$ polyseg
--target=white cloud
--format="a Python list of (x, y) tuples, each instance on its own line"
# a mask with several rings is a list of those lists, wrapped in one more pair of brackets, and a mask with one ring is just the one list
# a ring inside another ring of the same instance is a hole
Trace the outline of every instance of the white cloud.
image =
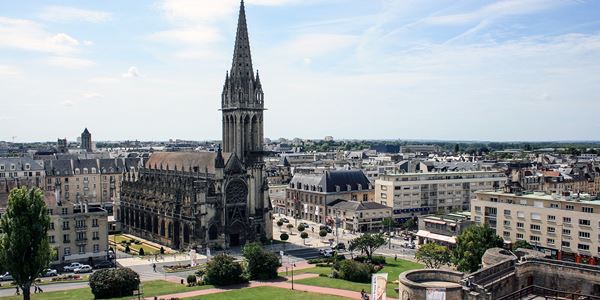
[(122, 74), (122, 77), (129, 78), (140, 77), (141, 75), (136, 66), (131, 66), (126, 73)]
[(310, 59), (316, 57), (332, 53), (349, 47), (358, 43), (358, 37), (353, 35), (331, 34), (319, 34), (314, 33), (310, 34), (307, 34), (297, 37), (286, 43), (282, 46), (282, 50), (291, 55)]
[(94, 42), (93, 41), (85, 40), (84, 42), (83, 40), (83, 45), (88, 46), (93, 46), (94, 44)]
[(0, 48), (9, 48), (46, 53), (59, 54), (69, 54), (78, 52), (78, 48), (79, 42), (74, 38), (64, 33), (55, 34), (48, 32), (39, 24), (29, 20), (0, 17), (0, 44)]
[(70, 7), (58, 6), (48, 6), (42, 10), (39, 14), (39, 18), (46, 21), (66, 23), (69, 22), (85, 22), (98, 23), (107, 21), (111, 19), (111, 14), (106, 12), (100, 11), (88, 10)]
[(62, 56), (55, 56), (46, 59), (45, 62), (50, 65), (71, 69), (80, 69), (90, 67), (97, 64), (93, 61), (85, 59), (72, 57)]

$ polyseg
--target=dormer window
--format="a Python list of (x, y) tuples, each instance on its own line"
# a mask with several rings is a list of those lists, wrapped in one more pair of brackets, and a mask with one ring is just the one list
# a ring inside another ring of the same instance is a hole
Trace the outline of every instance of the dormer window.
[(338, 185), (335, 186), (336, 192), (340, 192), (341, 191), (341, 187)]
[(4, 165), (0, 165), (0, 171), (4, 171), (5, 170), (5, 166)]
[(92, 168), (91, 171), (92, 174), (96, 174), (96, 168)]
[(78, 175), (80, 174), (80, 169), (79, 168), (75, 168), (75, 174)]
[(362, 190), (362, 184), (358, 184), (358, 190)]
[(88, 169), (87, 168), (83, 168), (83, 174), (88, 174)]
[(11, 170), (15, 170), (16, 168), (17, 167), (13, 164), (11, 164)]
[(25, 170), (30, 170), (31, 168), (30, 164), (26, 164), (25, 166)]

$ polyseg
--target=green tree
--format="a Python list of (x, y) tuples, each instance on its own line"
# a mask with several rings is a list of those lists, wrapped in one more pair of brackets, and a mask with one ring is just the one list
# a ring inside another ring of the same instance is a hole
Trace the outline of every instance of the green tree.
[(321, 239), (322, 242), (322, 238), (326, 236), (327, 235), (327, 231), (324, 229), (323, 229), (319, 231), (319, 235)]
[(47, 232), (50, 222), (50, 218), (48, 214), (43, 192), (37, 188), (30, 189), (24, 188), (12, 189), (9, 195), (6, 211), (2, 216), (0, 220), (0, 263), (13, 277), (15, 282), (23, 290), (23, 299), (30, 300), (30, 287), (43, 270), (48, 267), (51, 261), (52, 253), (49, 242)]
[(111, 268), (109, 269), (105, 269), (99, 270), (90, 275), (89, 282), (90, 287), (95, 299), (102, 299), (128, 296), (132, 296), (134, 291), (139, 288), (140, 281), (139, 274), (129, 268)]
[(303, 232), (305, 230), (305, 226), (303, 224), (299, 224), (297, 227), (297, 229), (299, 232)]
[(385, 244), (385, 239), (383, 234), (372, 234), (366, 233), (356, 238), (351, 241), (355, 248), (360, 250), (365, 253), (365, 254), (370, 261), (374, 252), (379, 248)]
[(302, 232), (300, 236), (302, 238), (303, 242), (304, 245), (305, 243), (305, 239), (308, 238), (308, 233), (306, 232)]
[(413, 230), (417, 229), (417, 224), (413, 218), (408, 218), (402, 225), (402, 227), (406, 230)]
[(415, 258), (419, 261), (425, 264), (426, 267), (429, 268), (437, 269), (443, 265), (447, 265), (451, 263), (452, 255), (450, 250), (445, 246), (439, 245), (435, 243), (428, 243), (423, 245), (416, 251)]
[(244, 247), (242, 252), (244, 257), (247, 261), (247, 271), (249, 279), (254, 280), (265, 280), (272, 279), (277, 277), (277, 271), (280, 266), (279, 257), (273, 253), (268, 251), (265, 251), (259, 243), (252, 243), (245, 246)]
[(245, 282), (246, 280), (243, 276), (243, 268), (233, 257), (223, 253), (216, 255), (206, 264), (205, 282), (208, 284), (217, 285), (228, 285)]
[(278, 227), (280, 232), (281, 232), (281, 227), (283, 226), (284, 222), (280, 220), (278, 221), (276, 222), (278, 223), (276, 223)]
[(295, 226), (291, 224), (287, 224), (287, 226), (285, 227), (287, 227), (290, 234), (292, 234), (292, 228)]
[(529, 244), (527, 241), (523, 240), (517, 240), (513, 246), (514, 251), (515, 250), (520, 248), (527, 249), (534, 249), (533, 245)]
[(280, 236), (280, 240), (283, 241), (287, 241), (289, 239), (289, 235), (286, 233), (282, 233)]
[(457, 153), (459, 153), (460, 149), (459, 144), (455, 144), (454, 148), (454, 152)]
[(456, 237), (456, 246), (453, 252), (453, 261), (459, 271), (466, 272), (473, 272), (479, 269), (483, 255), (487, 249), (498, 247), (502, 247), (503, 243), (503, 239), (497, 235), (494, 230), (489, 227), (486, 223), (484, 226), (471, 226)]

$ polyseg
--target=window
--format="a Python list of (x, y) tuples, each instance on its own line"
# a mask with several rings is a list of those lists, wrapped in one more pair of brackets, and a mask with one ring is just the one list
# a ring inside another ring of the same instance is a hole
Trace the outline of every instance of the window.
[(69, 256), (71, 254), (70, 251), (70, 247), (65, 247), (64, 250), (64, 256)]
[(525, 217), (525, 213), (521, 211), (518, 211), (517, 213), (517, 217), (519, 218), (523, 218)]
[(530, 227), (530, 229), (535, 231), (539, 231), (541, 230), (541, 226), (536, 224), (531, 224)]
[(547, 240), (547, 244), (549, 245), (553, 245), (555, 244), (555, 240), (551, 238), (548, 238)]
[(556, 216), (550, 215), (548, 215), (547, 218), (548, 221), (554, 222), (556, 220)]
[(64, 234), (63, 237), (63, 243), (70, 243), (70, 239), (69, 234)]
[(522, 240), (524, 237), (522, 233), (518, 233), (517, 232), (516, 237), (518, 240)]
[(563, 217), (563, 223), (571, 224), (569, 223), (571, 223), (571, 218), (569, 217)]
[(566, 205), (566, 210), (574, 210), (574, 206), (572, 205)]
[(49, 224), (49, 230), (54, 230), (54, 224), (55, 223), (51, 222)]
[(569, 235), (571, 234), (571, 230), (569, 229), (563, 229), (562, 232), (563, 235)]
[(93, 247), (93, 251), (94, 253), (98, 253), (100, 250), (99, 244), (94, 244)]
[(98, 224), (98, 219), (93, 219), (92, 222), (92, 227), (96, 227), (100, 226)]
[(533, 242), (538, 242), (540, 241), (540, 237), (538, 236), (530, 236), (530, 241)]
[(517, 222), (517, 228), (522, 228), (520, 229), (524, 228), (524, 223), (520, 222)]
[(84, 254), (85, 252), (85, 245), (81, 245), (78, 247), (79, 253), (80, 254)]
[(99, 232), (93, 232), (93, 238), (91, 239), (95, 240), (99, 240)]
[(61, 214), (65, 215), (68, 214), (68, 208), (62, 208), (61, 210)]
[(550, 208), (559, 208), (559, 205), (556, 203), (551, 203), (550, 206)]
[(585, 244), (578, 244), (578, 250), (589, 251), (590, 247), (589, 245)]
[(47, 209), (48, 214), (51, 215), (53, 214), (53, 209)]
[(589, 213), (593, 213), (593, 208), (591, 207), (582, 207), (582, 212)]
[(504, 215), (506, 216), (510, 216), (511, 215), (511, 211), (509, 210), (504, 210)]
[(506, 231), (504, 231), (503, 234), (504, 237), (509, 238), (510, 238), (510, 232)]
[(49, 243), (55, 243), (55, 238), (52, 234), (51, 236), (48, 236), (49, 240)]
[(62, 229), (64, 230), (68, 230), (70, 229), (69, 222), (70, 221), (63, 221)]
[(562, 241), (562, 247), (570, 248), (568, 247), (570, 247), (570, 242), (568, 241)]
[(543, 208), (544, 206), (543, 207), (543, 202), (541, 201), (534, 201), (533, 206), (537, 208)]
[(477, 213), (481, 213), (481, 207), (477, 206), (475, 206), (475, 212)]
[(548, 233), (555, 233), (555, 227), (548, 227), (547, 230)]
[(589, 239), (591, 236), (590, 232), (588, 232), (580, 231), (579, 233), (579, 237), (582, 238), (584, 238)]
[(531, 219), (534, 220), (541, 220), (541, 217), (539, 213), (531, 213)]
[(579, 220), (579, 225), (584, 226), (591, 226), (591, 222), (590, 220), (580, 219)]
[(503, 224), (504, 222), (504, 226), (510, 226), (511, 223), (510, 220), (504, 220)]

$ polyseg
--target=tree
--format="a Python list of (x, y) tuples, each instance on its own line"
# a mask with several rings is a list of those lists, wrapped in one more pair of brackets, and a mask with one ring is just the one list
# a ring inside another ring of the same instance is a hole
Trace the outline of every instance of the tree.
[(280, 236), (280, 240), (285, 241), (287, 241), (289, 239), (289, 235), (286, 233), (282, 233)]
[(48, 267), (52, 257), (52, 253), (49, 242), (47, 232), (50, 222), (50, 218), (48, 214), (43, 192), (39, 189), (16, 188), (9, 193), (6, 211), (2, 216), (0, 220), (0, 263), (13, 277), (15, 282), (23, 290), (23, 299), (30, 300), (30, 287), (44, 269)]
[(460, 149), (459, 144), (455, 144), (454, 148), (454, 152), (457, 153), (459, 153)]
[(305, 243), (305, 239), (308, 238), (308, 233), (306, 232), (302, 232), (300, 236), (302, 238), (303, 242), (304, 245)]
[(247, 280), (242, 276), (243, 272), (243, 268), (233, 257), (223, 253), (215, 255), (211, 260), (207, 262), (206, 267), (205, 281), (207, 284), (218, 285), (230, 285), (244, 282)]
[(290, 234), (292, 234), (292, 228), (295, 226), (291, 224), (287, 224), (287, 226), (285, 227), (287, 227)]
[(99, 270), (90, 275), (89, 282), (90, 288), (96, 299), (111, 298), (127, 296), (133, 295), (133, 292), (139, 288), (140, 280), (139, 275), (130, 268), (112, 268), (110, 269), (105, 269)]
[(144, 248), (140, 247), (140, 249), (138, 253), (140, 256), (144, 256), (145, 254)]
[(417, 228), (417, 224), (413, 218), (410, 218), (406, 220), (402, 225), (403, 228), (408, 231), (409, 230), (415, 230)]
[(242, 252), (244, 257), (247, 261), (247, 271), (249, 279), (254, 280), (265, 280), (272, 279), (277, 277), (277, 271), (280, 266), (279, 258), (276, 254), (264, 250), (259, 243), (252, 243), (245, 246), (244, 247)]
[(129, 253), (130, 251), (130, 249), (129, 244), (126, 244), (124, 251), (125, 253)]
[(352, 244), (354, 245), (356, 249), (360, 249), (364, 253), (370, 261), (374, 252), (379, 248), (385, 244), (385, 239), (383, 234), (371, 234), (367, 233), (352, 240)]
[(513, 246), (514, 251), (515, 250), (520, 248), (527, 249), (534, 249), (534, 246), (528, 243), (527, 241), (523, 240), (517, 240)]
[(486, 223), (484, 226), (471, 226), (456, 237), (456, 246), (453, 252), (453, 261), (459, 271), (464, 272), (473, 272), (479, 269), (483, 255), (487, 249), (498, 247), (502, 247), (503, 243), (503, 239), (497, 235), (494, 230), (489, 227)]
[(319, 231), (319, 235), (321, 238), (321, 242), (322, 240), (322, 238), (326, 236), (327, 235), (327, 231), (324, 229), (323, 229)]
[(415, 257), (420, 262), (424, 263), (427, 268), (437, 269), (443, 265), (447, 265), (451, 263), (452, 256), (450, 250), (445, 246), (439, 245), (435, 243), (427, 243), (419, 248), (416, 252)]
[(281, 227), (283, 226), (284, 222), (280, 220), (278, 221), (276, 222), (278, 223), (276, 223), (278, 227), (280, 232), (281, 232)]
[(165, 250), (163, 246), (161, 246), (160, 249), (160, 253), (162, 256), (165, 252)]
[(305, 226), (303, 224), (299, 224), (297, 227), (297, 229), (299, 232), (303, 232), (305, 230)]

